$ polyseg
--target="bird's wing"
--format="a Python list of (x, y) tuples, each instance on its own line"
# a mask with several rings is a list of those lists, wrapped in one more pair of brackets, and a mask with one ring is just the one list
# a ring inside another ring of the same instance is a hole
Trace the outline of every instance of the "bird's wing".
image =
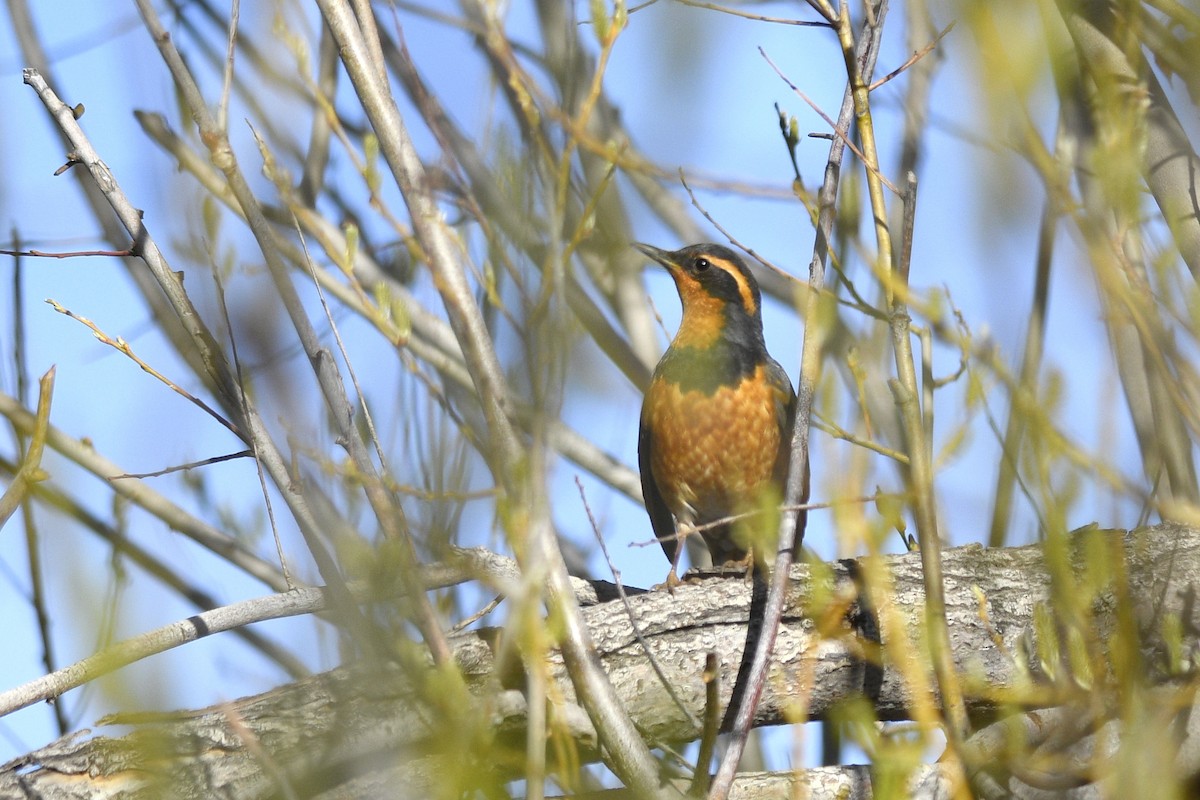
[(781, 431), (778, 460), (776, 464), (776, 474), (781, 488), (785, 480), (791, 441), (791, 433), (797, 410), (797, 397), (789, 377), (780, 364), (772, 359), (768, 359), (766, 377), (774, 392), (776, 417)]
[[(780, 426), (781, 436), (774, 474), (781, 498), (786, 492), (786, 482), (790, 459), (792, 430), (797, 412), (797, 397), (786, 371), (775, 360), (769, 360), (767, 367), (767, 378), (775, 392), (776, 404), (776, 416)], [(798, 556), (806, 523), (806, 511), (802, 511), (798, 514), (796, 545), (793, 554)], [(802, 502), (807, 502), (809, 496), (810, 476), (811, 472), (808, 461), (803, 479)]]
[(654, 534), (658, 539), (669, 562), (674, 566), (678, 543), (676, 537), (674, 519), (654, 479), (651, 468), (651, 453), (653, 445), (651, 427), (642, 419), (639, 432), (638, 451), (641, 482), (645, 506), (651, 521)]

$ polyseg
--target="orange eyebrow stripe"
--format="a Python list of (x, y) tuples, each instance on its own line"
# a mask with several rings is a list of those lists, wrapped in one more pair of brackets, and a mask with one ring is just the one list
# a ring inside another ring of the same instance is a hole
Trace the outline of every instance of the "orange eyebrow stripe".
[(742, 302), (743, 307), (749, 316), (753, 317), (758, 310), (748, 278), (736, 266), (725, 260), (714, 260), (714, 263), (733, 277), (736, 283)]

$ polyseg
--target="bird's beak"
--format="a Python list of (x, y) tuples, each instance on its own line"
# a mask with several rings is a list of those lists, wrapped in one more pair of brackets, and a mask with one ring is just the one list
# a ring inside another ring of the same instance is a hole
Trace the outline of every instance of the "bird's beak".
[(633, 243), (633, 246), (652, 260), (669, 269), (675, 265), (671, 257), (671, 253), (667, 251), (642, 243)]

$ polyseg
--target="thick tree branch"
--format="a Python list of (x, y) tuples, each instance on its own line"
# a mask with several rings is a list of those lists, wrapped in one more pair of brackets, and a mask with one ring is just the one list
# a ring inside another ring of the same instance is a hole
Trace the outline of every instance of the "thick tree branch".
[[(366, 673), (363, 668), (336, 670), (218, 708), (115, 722), (138, 723), (134, 733), (121, 739), (97, 738), (83, 744), (61, 743), (0, 769), (0, 795), (61, 780), (63, 751), (82, 776), (143, 786), (158, 776), (213, 794), (247, 797), (280, 779), (263, 769), (264, 753), (279, 773), (295, 779), (320, 773), (346, 779), (377, 768), (370, 756), (416, 770), (427, 756), (471, 761), (470, 743), (437, 736), (438, 720), (400, 670)], [(1063, 665), (1042, 660), (1057, 647), (1034, 621), (1050, 612), (1051, 582), (1040, 546), (988, 551), (975, 545), (944, 551), (947, 617), (955, 666), (971, 715), (987, 719), (1007, 700), (1044, 705), (1065, 703)], [(870, 664), (871, 610), (857, 601), (860, 569), (856, 561), (832, 563), (830, 585), (814, 586), (807, 566), (793, 567), (789, 599), (756, 724), (785, 722), (790, 709), (804, 702), (811, 718), (823, 718), (846, 699), (866, 696), (881, 720), (906, 720), (913, 697), (900, 668)], [(1123, 552), (1141, 650), (1153, 676), (1166, 661), (1168, 619), (1178, 619), (1183, 652), (1193, 652), (1200, 629), (1200, 610), (1191, 600), (1200, 584), (1200, 529), (1164, 526), (1131, 533), (1091, 530), (1071, 536), (1073, 575), (1094, 587), (1101, 576), (1089, 554)], [(655, 658), (693, 717), (701, 717), (705, 703), (704, 662), (708, 651), (718, 652), (723, 703), (740, 663), (751, 587), (739, 579), (711, 578), (683, 585), (673, 594), (655, 591), (630, 598), (633, 615)], [(660, 684), (620, 602), (608, 602), (582, 609), (598, 655), (622, 704), (649, 743), (690, 741), (699, 733)], [(499, 742), (511, 736), (515, 752), (522, 753), (524, 708), (520, 676), (496, 675), (491, 632), (479, 631), (453, 638), (454, 656), (481, 714), (488, 714)], [(918, 553), (881, 558), (895, 590), (886, 601), (900, 617), (907, 637), (915, 643), (923, 631), (924, 594)], [(549, 697), (561, 697), (552, 714), (573, 739), (583, 760), (596, 759), (595, 736), (559, 655), (551, 654)], [(822, 638), (812, 621), (825, 610), (813, 606), (819, 596), (831, 604), (850, 598), (840, 631)], [(1116, 608), (1096, 602), (1092, 622), (1097, 636), (1115, 627)], [(929, 671), (927, 658), (921, 657), (916, 667)]]

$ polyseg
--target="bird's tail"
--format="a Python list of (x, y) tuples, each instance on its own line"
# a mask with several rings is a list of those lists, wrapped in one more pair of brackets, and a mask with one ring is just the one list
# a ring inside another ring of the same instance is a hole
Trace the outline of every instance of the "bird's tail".
[(762, 633), (768, 593), (767, 570), (758, 565), (754, 565), (752, 577), (752, 591), (745, 645), (729, 703), (720, 727), (720, 732), (728, 732), (732, 729), (735, 717), (748, 687), (750, 668)]

